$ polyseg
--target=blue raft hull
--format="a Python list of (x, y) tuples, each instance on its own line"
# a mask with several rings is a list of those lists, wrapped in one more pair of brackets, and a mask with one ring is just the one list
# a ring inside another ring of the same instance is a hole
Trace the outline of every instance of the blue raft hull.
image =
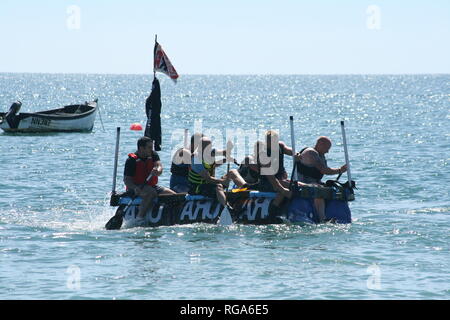
[[(297, 199), (292, 200), (289, 206), (287, 213), (287, 217), (290, 222), (295, 223), (299, 223), (314, 224), (318, 222), (318, 216), (314, 207), (313, 199), (295, 198)], [(339, 200), (327, 200), (325, 214), (327, 219), (335, 219), (336, 223), (343, 224), (347, 224), (352, 222), (350, 209), (347, 201)]]
[[(232, 214), (233, 223), (250, 224), (266, 224), (281, 223), (285, 222), (297, 224), (315, 224), (318, 222), (317, 215), (314, 208), (314, 199), (295, 197), (283, 206), (275, 216), (269, 214), (269, 208), (271, 203), (275, 197), (275, 193), (251, 192), (244, 197), (237, 196), (231, 201), (233, 206), (236, 210)], [(153, 208), (146, 214), (144, 227), (168, 226), (180, 224), (205, 223), (209, 223), (216, 224), (224, 207), (217, 200), (199, 196), (183, 195), (181, 198), (178, 194), (178, 197), (167, 197), (162, 201), (155, 202)], [(347, 224), (352, 222), (351, 213), (347, 201), (332, 199), (326, 201), (326, 217), (330, 219), (334, 218), (338, 224)], [(136, 226), (136, 217), (139, 210), (140, 198), (133, 199), (126, 196), (120, 198), (118, 210), (127, 210), (123, 214), (124, 222), (121, 228), (127, 228)]]

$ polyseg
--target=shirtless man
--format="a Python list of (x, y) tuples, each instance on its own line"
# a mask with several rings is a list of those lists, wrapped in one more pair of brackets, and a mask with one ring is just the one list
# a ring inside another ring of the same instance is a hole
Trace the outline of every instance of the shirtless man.
[[(317, 186), (322, 185), (321, 179), (325, 175), (334, 175), (346, 172), (348, 166), (344, 165), (339, 168), (329, 168), (324, 154), (328, 153), (332, 145), (331, 141), (328, 137), (322, 136), (317, 139), (314, 149), (310, 147), (304, 149), (296, 155), (297, 169), (300, 182)], [(314, 199), (316, 210), (319, 215), (319, 222), (324, 222), (326, 218), (325, 213), (325, 199), (317, 198)]]

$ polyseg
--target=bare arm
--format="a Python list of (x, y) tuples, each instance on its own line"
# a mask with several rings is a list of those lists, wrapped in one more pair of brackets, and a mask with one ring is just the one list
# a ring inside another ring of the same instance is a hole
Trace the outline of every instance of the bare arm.
[(203, 170), (199, 173), (198, 173), (203, 179), (209, 183), (214, 184), (226, 183), (226, 179), (222, 179), (216, 178), (211, 176), (207, 170)]
[(280, 142), (281, 146), (284, 149), (282, 150), (284, 154), (292, 156), (293, 155), (293, 151), (292, 148), (287, 146), (284, 142)]
[(333, 175), (345, 172), (346, 170), (346, 165), (344, 165), (339, 168), (331, 168), (325, 165), (325, 164), (320, 157), (318, 153), (308, 152), (308, 154), (312, 160), (312, 163), (322, 174), (327, 175)]

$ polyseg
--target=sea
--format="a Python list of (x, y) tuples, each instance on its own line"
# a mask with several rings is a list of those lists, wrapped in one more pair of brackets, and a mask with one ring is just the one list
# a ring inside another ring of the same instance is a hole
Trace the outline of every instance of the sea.
[[(133, 123), (146, 124), (145, 102), (151, 91), (153, 75), (51, 74), (0, 73), (0, 110), (6, 112), (15, 100), (22, 101), (22, 112), (35, 112), (98, 99), (100, 109), (91, 133), (0, 134), (0, 299), (64, 300), (69, 299), (119, 300), (228, 299), (249, 300), (345, 300), (450, 299), (450, 75), (182, 75), (176, 83), (159, 73), (162, 96), (162, 149), (159, 153), (164, 169), (159, 184), (169, 186), (171, 154), (183, 144), (185, 128), (191, 134), (199, 129), (212, 137), (216, 148), (223, 148), (229, 135), (233, 134), (238, 157), (252, 151), (252, 139), (270, 129), (278, 130), (281, 140), (291, 147), (293, 139), (297, 150), (313, 145), (318, 136), (329, 136), (333, 144), (327, 156), (329, 166), (337, 168), (346, 162), (340, 121), (344, 121), (352, 179), (356, 181), (355, 200), (349, 203), (354, 223), (345, 225), (234, 225), (227, 227), (202, 223), (151, 228), (133, 228), (116, 231), (106, 231), (104, 225), (114, 214), (116, 208), (108, 206), (113, 183), (116, 128), (121, 127), (116, 190), (123, 191), (123, 166), (128, 153), (136, 151), (136, 141), (144, 132), (129, 129)], [(292, 159), (286, 155), (285, 163), (288, 173), (292, 168)], [(289, 116), (294, 118), (294, 136), (290, 129)], [(227, 167), (222, 165), (217, 174), (225, 173)], [(348, 181), (345, 173), (340, 181)]]

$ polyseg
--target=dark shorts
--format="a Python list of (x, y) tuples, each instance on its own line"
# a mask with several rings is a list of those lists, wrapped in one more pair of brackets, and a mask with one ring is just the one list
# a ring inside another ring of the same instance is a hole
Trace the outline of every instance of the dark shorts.
[(170, 189), (178, 193), (183, 193), (188, 192), (189, 188), (189, 183), (186, 177), (181, 176), (173, 174), (171, 175), (170, 184)]
[(189, 194), (196, 195), (202, 195), (206, 197), (212, 198), (216, 198), (217, 196), (216, 190), (217, 186), (216, 184), (202, 184), (198, 185), (190, 184)]

